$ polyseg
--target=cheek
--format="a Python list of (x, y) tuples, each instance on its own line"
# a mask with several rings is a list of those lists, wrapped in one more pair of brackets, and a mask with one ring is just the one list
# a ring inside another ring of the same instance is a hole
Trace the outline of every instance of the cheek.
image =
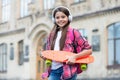
[(65, 20), (67, 23), (69, 21), (67, 17)]
[(55, 20), (56, 23), (58, 23), (58, 20)]
[(67, 18), (65, 21), (66, 25), (67, 24), (69, 20)]

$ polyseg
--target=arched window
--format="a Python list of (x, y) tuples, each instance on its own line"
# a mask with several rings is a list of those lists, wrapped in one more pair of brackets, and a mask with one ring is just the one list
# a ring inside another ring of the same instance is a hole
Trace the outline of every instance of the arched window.
[(1, 45), (0, 43), (0, 72), (7, 72), (7, 44), (6, 43), (2, 43)]
[(119, 23), (115, 23), (109, 26), (108, 27), (108, 67), (109, 67), (113, 66), (111, 67), (115, 66), (115, 68), (117, 64), (117, 68), (119, 64), (120, 66), (120, 21)]

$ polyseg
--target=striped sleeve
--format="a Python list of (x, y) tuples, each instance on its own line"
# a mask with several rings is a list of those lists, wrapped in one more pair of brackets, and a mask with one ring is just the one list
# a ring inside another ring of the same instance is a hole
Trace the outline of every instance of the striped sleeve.
[(75, 30), (75, 39), (79, 47), (80, 45), (81, 49), (81, 50), (86, 49), (91, 49), (91, 46), (88, 42), (81, 34), (78, 30)]

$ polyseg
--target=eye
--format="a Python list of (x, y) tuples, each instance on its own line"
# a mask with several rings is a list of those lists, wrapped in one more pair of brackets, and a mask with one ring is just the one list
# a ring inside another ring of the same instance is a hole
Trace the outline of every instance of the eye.
[(60, 16), (63, 18), (65, 18), (65, 16)]
[(56, 18), (55, 16), (55, 19), (59, 19), (58, 15)]

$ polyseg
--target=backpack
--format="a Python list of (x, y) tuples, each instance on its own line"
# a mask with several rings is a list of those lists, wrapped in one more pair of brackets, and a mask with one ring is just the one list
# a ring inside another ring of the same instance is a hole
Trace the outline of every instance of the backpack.
[(76, 49), (78, 45), (76, 41), (75, 40), (75, 29), (72, 29), (71, 34), (71, 36), (72, 34), (71, 39), (73, 42), (72, 44), (74, 49), (74, 53), (77, 53), (77, 50)]

